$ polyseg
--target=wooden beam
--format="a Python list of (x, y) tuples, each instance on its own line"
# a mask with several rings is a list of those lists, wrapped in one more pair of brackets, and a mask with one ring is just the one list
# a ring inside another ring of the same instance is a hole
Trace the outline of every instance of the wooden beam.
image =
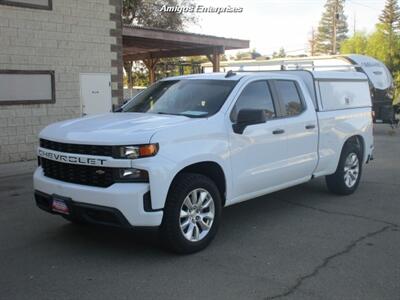
[(123, 48), (123, 54), (126, 55), (131, 54), (133, 55), (139, 53), (143, 53), (151, 51), (159, 51), (159, 49), (152, 49), (150, 50), (145, 48), (137, 47), (130, 47), (128, 48)]
[(145, 38), (153, 40), (156, 45), (160, 41), (176, 42), (185, 43), (191, 43), (196, 45), (200, 47), (211, 46), (221, 46), (227, 49), (238, 49), (249, 48), (249, 41), (245, 40), (226, 38), (219, 37), (206, 35), (196, 34), (166, 30), (155, 29), (149, 28), (142, 28), (135, 26), (124, 26), (122, 30), (123, 37), (126, 38), (132, 37), (137, 38)]
[(224, 49), (220, 47), (215, 48), (211, 47), (201, 48), (183, 49), (169, 50), (159, 51), (145, 52), (133, 54), (124, 54), (124, 60), (141, 60), (153, 58), (162, 58), (173, 57), (190, 56), (207, 55), (212, 54), (216, 52), (220, 54), (224, 53)]
[(125, 47), (129, 47), (133, 46), (147, 48), (151, 49), (154, 48), (169, 49), (173, 49), (182, 48), (205, 47), (208, 45), (200, 45), (197, 43), (181, 42), (165, 40), (155, 40), (150, 38), (130, 37), (124, 37), (123, 40), (123, 46)]

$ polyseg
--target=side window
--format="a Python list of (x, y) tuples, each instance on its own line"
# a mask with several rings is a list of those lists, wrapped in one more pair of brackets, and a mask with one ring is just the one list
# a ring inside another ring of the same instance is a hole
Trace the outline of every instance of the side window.
[(294, 81), (286, 80), (275, 80), (275, 86), (281, 102), (283, 106), (283, 112), (284, 116), (294, 116), (300, 114), (303, 110), (303, 105), (298, 90)]
[(267, 118), (268, 119), (276, 117), (275, 109), (270, 91), (268, 85), (266, 81), (258, 81), (250, 83), (246, 86), (237, 100), (231, 114), (231, 119), (234, 123), (236, 121), (238, 112), (242, 109), (253, 109), (264, 110)]

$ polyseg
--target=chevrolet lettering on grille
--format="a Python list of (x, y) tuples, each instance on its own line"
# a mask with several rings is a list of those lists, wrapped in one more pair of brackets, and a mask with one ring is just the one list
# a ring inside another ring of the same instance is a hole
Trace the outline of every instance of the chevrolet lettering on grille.
[(41, 157), (60, 162), (75, 164), (86, 165), (99, 166), (103, 166), (106, 161), (106, 159), (96, 158), (77, 156), (69, 154), (65, 154), (59, 153), (52, 151), (47, 151), (43, 149), (39, 148), (38, 151), (38, 155)]

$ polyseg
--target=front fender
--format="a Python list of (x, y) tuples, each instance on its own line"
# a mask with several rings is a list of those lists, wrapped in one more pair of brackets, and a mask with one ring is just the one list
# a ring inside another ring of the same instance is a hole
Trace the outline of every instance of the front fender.
[(179, 126), (173, 130), (162, 130), (158, 132), (151, 138), (151, 142), (155, 143), (159, 143), (160, 147), (159, 153), (148, 161), (152, 160), (149, 172), (152, 203), (154, 209), (163, 209), (170, 186), (176, 175), (182, 170), (190, 165), (202, 162), (214, 162), (221, 166), (225, 175), (227, 192), (231, 190), (229, 155), (230, 155), (227, 135), (224, 130), (223, 121), (217, 116), (212, 119), (199, 120), (199, 122), (193, 122), (184, 127)]

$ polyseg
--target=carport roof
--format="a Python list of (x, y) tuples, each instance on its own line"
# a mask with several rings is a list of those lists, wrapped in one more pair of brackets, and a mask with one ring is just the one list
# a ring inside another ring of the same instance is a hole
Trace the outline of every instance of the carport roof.
[(125, 25), (122, 30), (123, 34), (123, 52), (124, 60), (138, 60), (158, 58), (187, 56), (208, 55), (218, 53), (222, 54), (226, 50), (249, 48), (249, 41), (245, 40), (219, 37), (215, 36), (176, 31), (135, 26), (129, 26)]

